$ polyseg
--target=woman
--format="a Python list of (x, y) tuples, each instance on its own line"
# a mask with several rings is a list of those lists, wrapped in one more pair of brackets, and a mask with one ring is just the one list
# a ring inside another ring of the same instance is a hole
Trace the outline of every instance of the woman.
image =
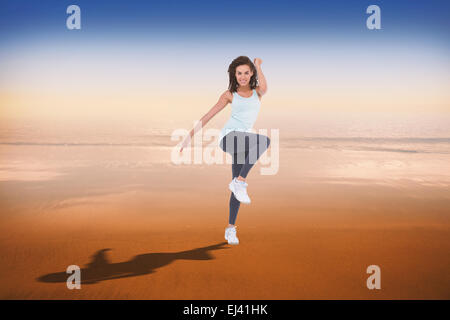
[(230, 153), (233, 159), (232, 170), (232, 181), (228, 184), (231, 191), (229, 206), (229, 223), (225, 231), (225, 238), (229, 244), (238, 244), (235, 222), (241, 202), (249, 205), (250, 200), (248, 196), (246, 178), (251, 168), (268, 147), (271, 139), (263, 135), (252, 133), (253, 126), (259, 112), (261, 98), (267, 91), (266, 80), (261, 69), (262, 60), (258, 58), (254, 59), (254, 64), (247, 56), (240, 56), (232, 61), (228, 69), (229, 77), (229, 87), (220, 97), (215, 106), (201, 118), (198, 125), (193, 129), (183, 142), (180, 152), (188, 145), (194, 134), (210, 120), (230, 102), (232, 106), (232, 112), (230, 118), (223, 128), (219, 140), (219, 145), (226, 152)]

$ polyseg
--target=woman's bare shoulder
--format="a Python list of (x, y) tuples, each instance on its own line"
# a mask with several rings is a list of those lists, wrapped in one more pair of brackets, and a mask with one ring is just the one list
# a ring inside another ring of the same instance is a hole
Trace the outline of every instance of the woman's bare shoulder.
[(231, 92), (229, 91), (231, 90), (226, 90), (226, 91), (222, 93), (221, 98), (225, 99), (229, 102), (231, 103), (233, 98), (233, 96)]

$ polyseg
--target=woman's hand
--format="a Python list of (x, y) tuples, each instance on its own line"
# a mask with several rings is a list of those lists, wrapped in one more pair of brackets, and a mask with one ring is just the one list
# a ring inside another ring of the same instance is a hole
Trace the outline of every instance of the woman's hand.
[(262, 64), (262, 59), (258, 58), (255, 58), (254, 60), (254, 64), (257, 68), (258, 67)]

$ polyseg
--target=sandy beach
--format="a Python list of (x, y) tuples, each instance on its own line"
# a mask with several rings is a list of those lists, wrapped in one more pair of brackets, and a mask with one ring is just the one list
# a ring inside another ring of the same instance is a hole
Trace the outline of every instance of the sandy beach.
[[(449, 254), (450, 250), (449, 187), (444, 172), (441, 180), (420, 178), (420, 173), (445, 168), (445, 157), (421, 166), (400, 159), (410, 154), (382, 152), (378, 161), (375, 152), (369, 153), (376, 165), (365, 164), (364, 175), (358, 176), (354, 159), (362, 157), (360, 152), (319, 149), (283, 149), (280, 153), (280, 169), (276, 175), (259, 175), (261, 164), (256, 164), (248, 178), (251, 205), (242, 205), (237, 218), (239, 246), (228, 245), (224, 239), (224, 229), (228, 221), (228, 183), (231, 178), (230, 165), (177, 165), (143, 157), (150, 152), (146, 147), (105, 147), (99, 151), (97, 146), (10, 146), (3, 146), (1, 193), (0, 255), (0, 299), (450, 299)], [(82, 286), (80, 290), (67, 290), (65, 270), (70, 264), (81, 267)], [(366, 286), (368, 265), (378, 265), (381, 269), (381, 290), (369, 290)], [(163, 148), (159, 152), (167, 155), (169, 151)], [(331, 167), (337, 168), (335, 172), (327, 171)], [(345, 175), (343, 170), (354, 173)]]

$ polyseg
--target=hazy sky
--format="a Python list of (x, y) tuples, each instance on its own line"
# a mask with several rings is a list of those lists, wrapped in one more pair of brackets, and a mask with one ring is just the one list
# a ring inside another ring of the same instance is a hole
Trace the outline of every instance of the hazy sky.
[[(268, 82), (269, 90), (263, 101), (263, 107), (271, 113), (285, 113), (290, 117), (297, 112), (347, 112), (351, 111), (416, 113), (425, 112), (450, 113), (450, 27), (449, 22), (450, 2), (443, 1), (165, 1), (0, 1), (0, 119), (19, 119), (25, 117), (36, 119), (107, 119), (137, 118), (165, 122), (182, 120), (190, 122), (199, 118), (215, 104), (219, 96), (228, 86), (227, 68), (232, 59), (240, 55), (263, 58), (262, 67)], [(381, 7), (381, 30), (369, 30), (366, 26), (366, 9), (372, 3)], [(67, 6), (76, 3), (81, 9), (81, 30), (66, 29)], [(229, 108), (218, 116), (216, 121), (224, 121), (229, 114)]]

